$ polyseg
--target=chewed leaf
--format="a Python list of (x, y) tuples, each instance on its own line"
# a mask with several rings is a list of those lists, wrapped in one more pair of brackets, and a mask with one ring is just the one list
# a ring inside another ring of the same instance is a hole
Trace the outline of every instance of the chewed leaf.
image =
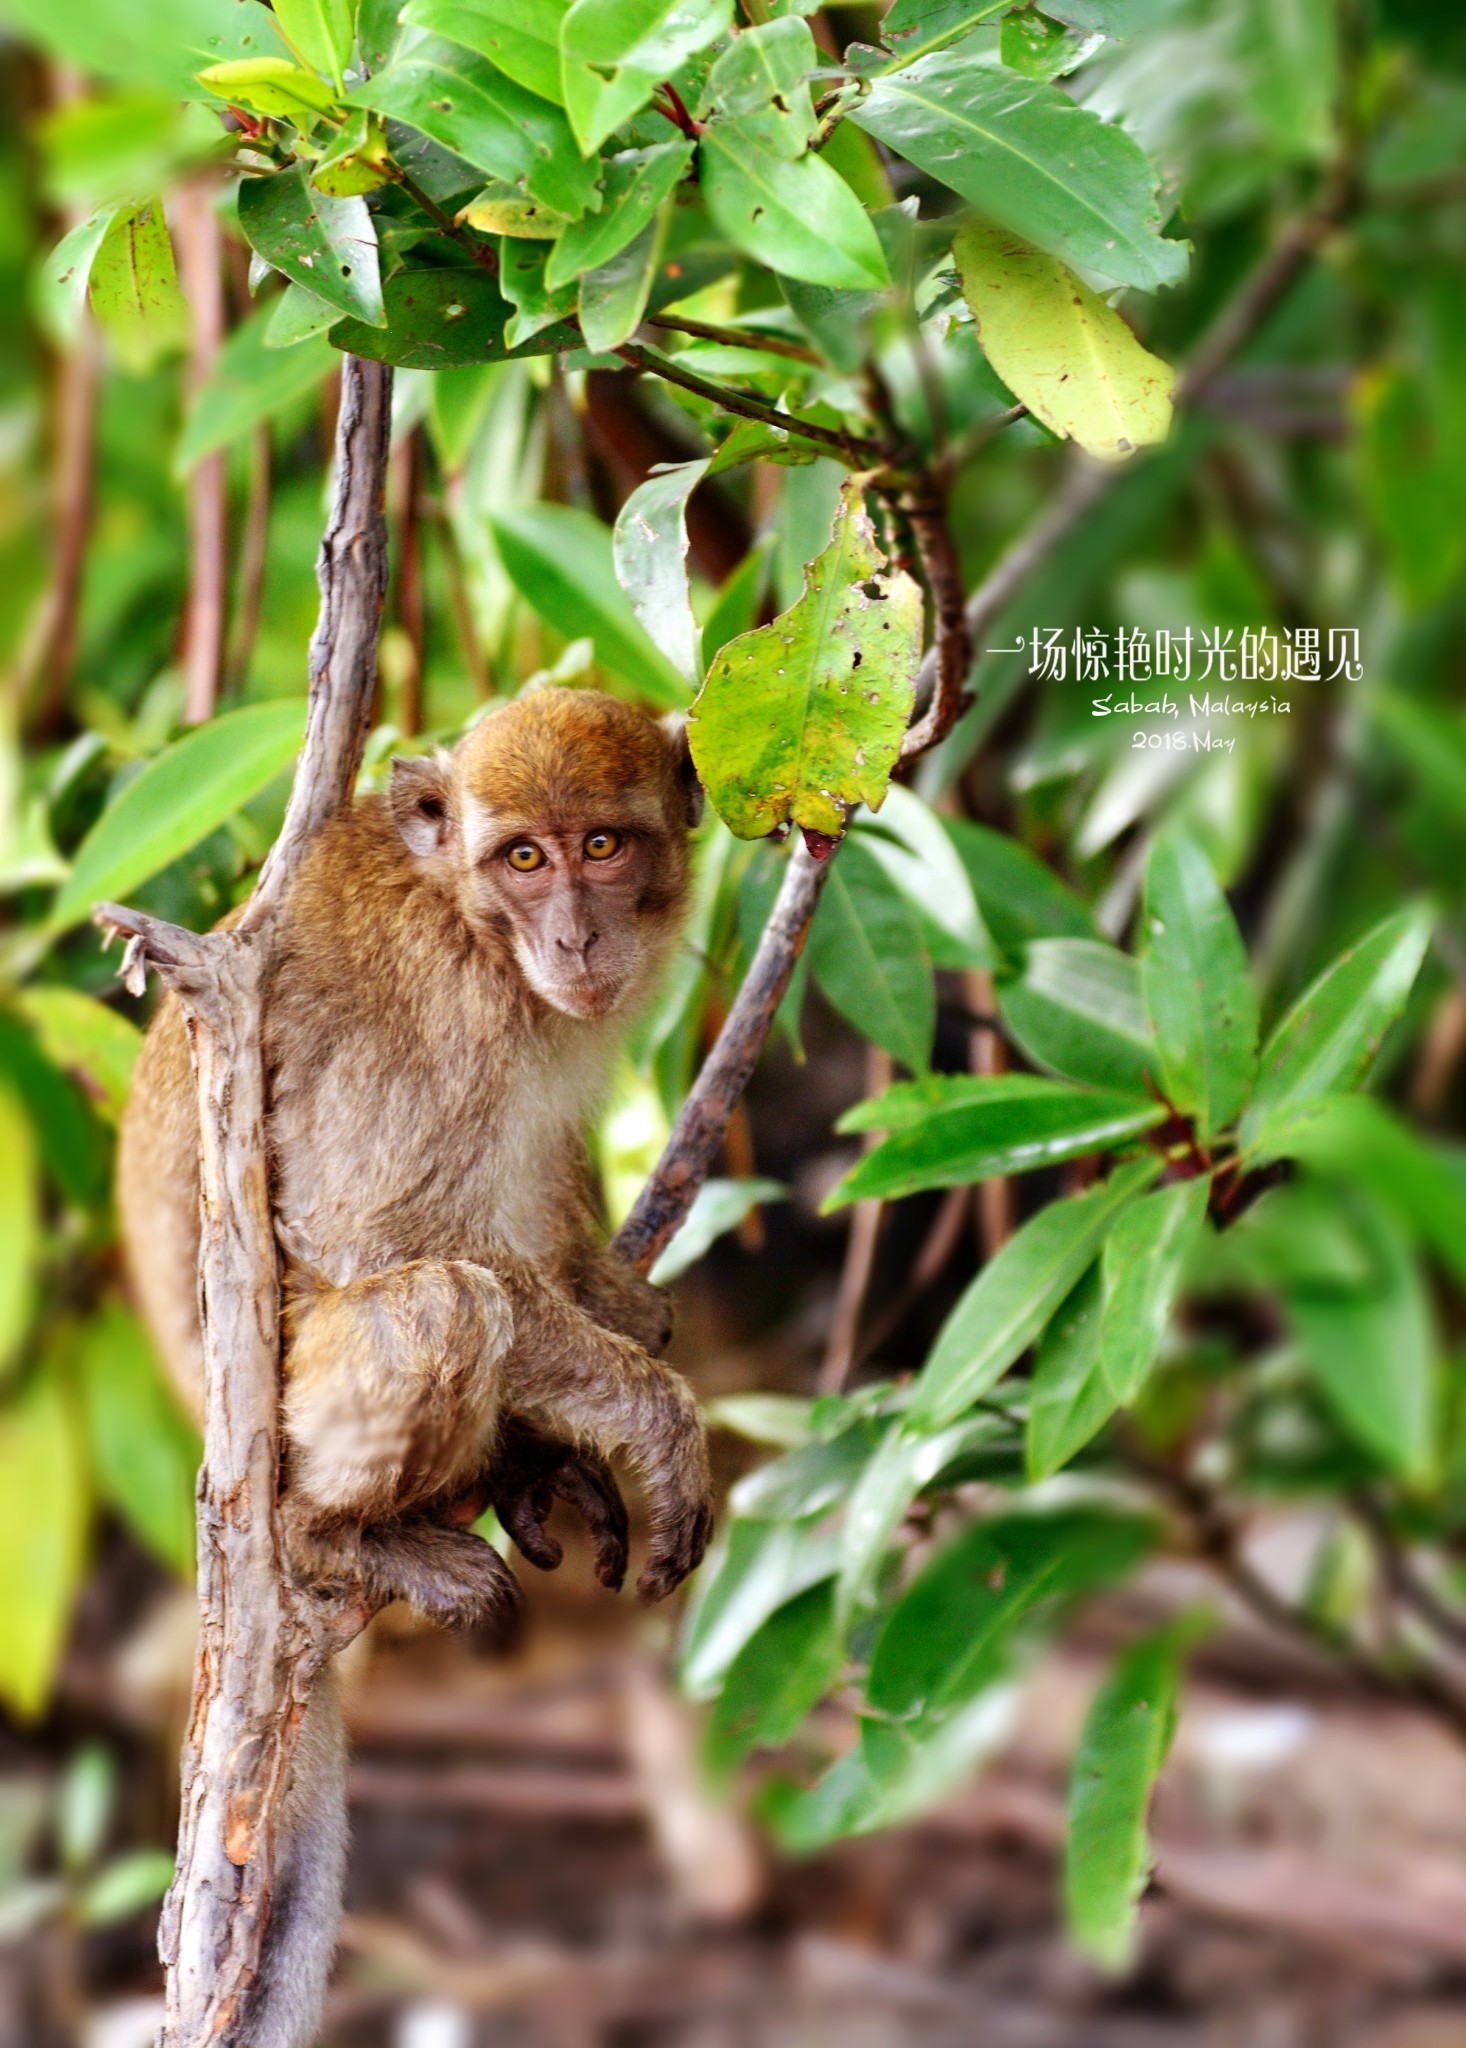
[(1057, 435), (1072, 438), (1094, 456), (1111, 461), (1166, 438), (1171, 418), (1172, 368), (1143, 348), (1121, 317), (1058, 261), (1007, 231), (977, 221), (957, 236), (953, 250), (983, 350), (994, 370), (1035, 417)]
[(807, 831), (838, 837), (856, 803), (880, 804), (909, 719), (921, 650), (922, 597), (914, 578), (887, 565), (864, 505), (861, 480), (851, 477), (843, 487), (828, 547), (806, 568), (804, 592), (792, 607), (766, 626), (740, 636), (719, 650), (688, 721), (692, 754), (710, 800), (733, 832), (744, 839), (762, 837), (791, 822)]

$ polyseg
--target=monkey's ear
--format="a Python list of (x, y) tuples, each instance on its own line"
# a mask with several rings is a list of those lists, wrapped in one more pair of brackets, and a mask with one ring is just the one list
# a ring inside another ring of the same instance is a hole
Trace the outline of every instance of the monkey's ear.
[(697, 825), (703, 815), (704, 795), (692, 758), (688, 738), (686, 713), (672, 712), (664, 716), (659, 722), (662, 732), (666, 737), (678, 784), (684, 796), (687, 808), (687, 824), (689, 828)]
[(392, 758), (389, 803), (402, 839), (412, 853), (427, 857), (443, 853), (452, 835), (449, 762), (446, 756)]

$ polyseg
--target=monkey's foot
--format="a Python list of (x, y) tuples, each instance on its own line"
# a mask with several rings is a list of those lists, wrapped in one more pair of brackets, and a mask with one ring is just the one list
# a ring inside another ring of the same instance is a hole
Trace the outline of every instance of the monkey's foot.
[(712, 1503), (705, 1497), (681, 1503), (671, 1514), (664, 1510), (655, 1516), (650, 1555), (638, 1579), (636, 1588), (638, 1600), (649, 1605), (664, 1598), (698, 1567), (705, 1552), (713, 1530)]
[(511, 1639), (520, 1618), (524, 1598), (510, 1568), (487, 1542), (469, 1532), (424, 1521), (406, 1521), (363, 1529), (360, 1540), (362, 1571), (373, 1596), (383, 1603), (398, 1597), (444, 1627), (455, 1632), (478, 1632), (501, 1648)]

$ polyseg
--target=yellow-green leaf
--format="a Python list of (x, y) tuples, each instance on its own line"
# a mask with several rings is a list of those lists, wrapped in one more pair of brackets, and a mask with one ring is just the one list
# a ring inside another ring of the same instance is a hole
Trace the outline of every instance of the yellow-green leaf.
[(842, 834), (849, 810), (860, 800), (878, 808), (910, 715), (921, 648), (922, 596), (914, 578), (886, 564), (864, 505), (861, 480), (850, 477), (842, 489), (829, 544), (805, 570), (802, 597), (772, 623), (730, 641), (716, 656), (689, 719), (690, 749), (710, 800), (736, 836), (757, 839), (788, 822), (832, 837)]
[(303, 61), (331, 78), (338, 91), (342, 88), (344, 68), (350, 59), (354, 38), (354, 0), (274, 0), (274, 12), (279, 29)]
[(149, 370), (164, 354), (187, 343), (190, 325), (189, 310), (178, 283), (172, 248), (160, 200), (116, 216), (104, 236), (91, 269), (90, 290), (93, 311), (125, 368), (139, 372)]
[(71, 1400), (59, 1372), (50, 1364), (34, 1372), (16, 1397), (0, 1408), (0, 1697), (17, 1715), (32, 1719), (44, 1709), (63, 1645), (72, 1598), (81, 1572), (87, 1520), (85, 1474)]
[(956, 238), (954, 248), (965, 296), (974, 315), (981, 345), (994, 370), (1037, 419), (1059, 436), (1073, 439), (1094, 456), (1112, 461), (1165, 439), (1170, 424), (1173, 370), (1142, 347), (1121, 317), (1058, 261), (1005, 230), (975, 221)]
[(0, 1369), (8, 1368), (29, 1326), (32, 1304), (33, 1271), (40, 1229), (37, 1149), (33, 1128), (17, 1095), (8, 1087), (0, 1086)]
[(313, 74), (283, 58), (261, 57), (236, 60), (212, 66), (198, 73), (199, 82), (228, 103), (271, 118), (286, 118), (308, 125), (334, 105), (332, 89)]

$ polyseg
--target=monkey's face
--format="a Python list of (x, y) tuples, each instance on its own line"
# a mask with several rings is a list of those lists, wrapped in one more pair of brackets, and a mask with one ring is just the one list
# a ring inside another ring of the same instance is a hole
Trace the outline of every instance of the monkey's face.
[(483, 938), (509, 943), (526, 982), (543, 1001), (573, 1018), (600, 1019), (644, 996), (679, 929), (688, 883), (688, 830), (697, 815), (698, 795), (680, 729), (667, 729), (634, 707), (598, 693), (548, 689), (531, 693), (483, 719), (449, 756), (394, 762), (391, 804), (407, 847), (452, 879), (466, 920)]
[(508, 930), (525, 980), (544, 1001), (568, 1015), (586, 1019), (602, 1018), (642, 993), (661, 956), (669, 907), (664, 882), (669, 859), (664, 834), (642, 821), (585, 820), (525, 821), (506, 830), (495, 820), (471, 871), (467, 894), (476, 917)]

